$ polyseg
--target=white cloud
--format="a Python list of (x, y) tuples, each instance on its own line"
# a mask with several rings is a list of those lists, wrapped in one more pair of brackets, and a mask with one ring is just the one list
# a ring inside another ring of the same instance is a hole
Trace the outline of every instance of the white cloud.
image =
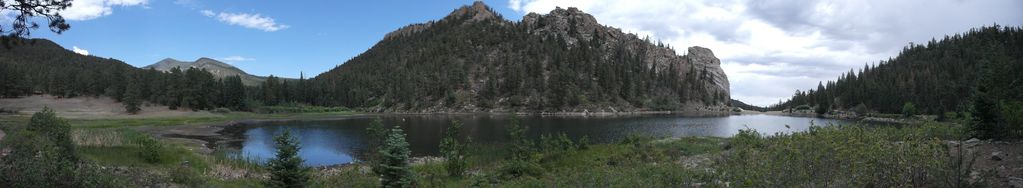
[(60, 11), (60, 13), (66, 20), (79, 20), (77, 21), (94, 19), (100, 17), (109, 15), (113, 13), (112, 7), (117, 6), (125, 7), (134, 6), (141, 6), (145, 7), (148, 3), (148, 0), (74, 0), (71, 6), (64, 10)]
[(1017, 10), (1023, 6), (1023, 1), (1005, 0), (964, 1), (960, 0), (906, 0), (900, 1), (878, 0), (853, 1), (835, 0), (780, 1), (770, 0), (696, 0), (692, 1), (670, 0), (625, 1), (611, 0), (508, 0), (509, 9), (523, 13), (534, 12), (544, 14), (557, 7), (576, 7), (594, 16), (601, 23), (643, 36), (647, 35), (677, 47), (700, 46), (711, 48), (722, 61), (724, 71), (729, 75), (733, 98), (757, 105), (769, 105), (788, 98), (797, 90), (816, 88), (818, 82), (832, 80), (851, 69), (860, 69), (867, 63), (873, 63), (894, 56), (909, 42), (922, 43), (932, 38), (938, 38), (996, 22), (1003, 25), (1023, 25), (1023, 11)]
[(216, 18), (218, 21), (226, 23), (232, 25), (234, 25), (271, 32), (272, 32), (288, 28), (291, 26), (276, 23), (273, 18), (263, 16), (259, 14), (235, 13), (228, 13), (222, 12), (218, 13), (208, 10), (202, 10), (201, 12), (204, 16)]
[(76, 46), (73, 46), (72, 51), (79, 54), (84, 55), (89, 55), (89, 51), (85, 50), (86, 49), (82, 49)]
[(216, 15), (217, 14), (212, 11), (208, 10), (202, 10), (201, 13), (202, 14), (205, 16), (210, 17), (212, 17)]
[(249, 61), (251, 61), (255, 60), (254, 58), (250, 58), (234, 55), (236, 56), (231, 56), (220, 58), (220, 60), (231, 62)]

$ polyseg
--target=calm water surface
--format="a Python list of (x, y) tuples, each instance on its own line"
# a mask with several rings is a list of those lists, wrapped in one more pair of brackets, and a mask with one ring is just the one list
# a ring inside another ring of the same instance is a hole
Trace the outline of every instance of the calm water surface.
[[(594, 143), (603, 143), (614, 142), (631, 135), (645, 135), (663, 137), (711, 136), (718, 137), (730, 137), (742, 129), (754, 129), (765, 134), (783, 133), (807, 130), (811, 125), (824, 126), (845, 121), (818, 118), (759, 115), (739, 115), (715, 117), (693, 117), (670, 115), (596, 117), (560, 116), (554, 117), (528, 116), (519, 118), (520, 124), (528, 127), (529, 135), (536, 139), (543, 134), (565, 133), (575, 139), (586, 136)], [(245, 137), (238, 154), (262, 160), (270, 158), (274, 155), (272, 136), (286, 129), (290, 129), (300, 138), (301, 144), (300, 156), (305, 159), (307, 165), (320, 166), (349, 163), (358, 160), (355, 155), (364, 150), (367, 139), (364, 131), (376, 117), (354, 117), (349, 119), (333, 120), (270, 122), (247, 124), (244, 133)], [(433, 155), (438, 152), (438, 144), (446, 127), (456, 120), (463, 122), (462, 132), (468, 134), (475, 143), (500, 143), (506, 140), (506, 128), (512, 117), (505, 115), (384, 115), (380, 117), (386, 126), (398, 126), (405, 130), (414, 156)]]

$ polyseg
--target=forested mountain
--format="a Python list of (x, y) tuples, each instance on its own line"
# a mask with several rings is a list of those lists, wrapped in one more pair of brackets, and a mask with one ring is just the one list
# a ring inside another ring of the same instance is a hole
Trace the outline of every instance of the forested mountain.
[(738, 100), (732, 99), (730, 100), (730, 104), (729, 106), (733, 107), (737, 107), (743, 109), (743, 110), (756, 111), (766, 111), (767, 109), (763, 107), (752, 105), (748, 104)]
[(255, 86), (260, 84), (267, 79), (266, 77), (262, 77), (251, 75), (236, 67), (213, 59), (203, 57), (191, 62), (180, 61), (172, 58), (167, 58), (151, 65), (149, 65), (141, 68), (148, 69), (152, 68), (161, 71), (168, 72), (175, 68), (186, 70), (190, 68), (194, 68), (206, 70), (212, 74), (217, 78), (224, 78), (232, 76), (239, 76), (245, 85), (250, 86)]
[[(1015, 104), (1023, 100), (1023, 45), (1023, 33), (1020, 27), (1003, 27), (995, 25), (971, 30), (965, 33), (947, 36), (940, 40), (932, 40), (926, 44), (912, 44), (904, 48), (897, 57), (882, 61), (872, 66), (868, 65), (857, 72), (851, 70), (837, 80), (819, 84), (817, 89), (796, 92), (792, 99), (771, 108), (776, 110), (789, 108), (801, 105), (819, 106), (825, 109), (851, 109), (860, 105), (865, 109), (885, 113), (899, 113), (905, 103), (912, 103), (921, 113), (941, 115), (945, 112), (959, 112), (971, 110), (972, 102), (979, 98), (1006, 105)], [(980, 90), (985, 90), (982, 95), (978, 95)]]
[(327, 97), (314, 100), (318, 104), (368, 108), (385, 111), (435, 112), (440, 111), (585, 111), (690, 110), (726, 106), (730, 99), (728, 82), (718, 60), (708, 48), (688, 47), (687, 55), (679, 56), (671, 47), (626, 33), (618, 29), (601, 25), (591, 16), (574, 8), (564, 9), (558, 8), (545, 15), (531, 13), (518, 22), (507, 21), (480, 1), (472, 5), (459, 8), (440, 20), (410, 25), (388, 34), (372, 48), (341, 65), (314, 78)]
[[(51, 41), (43, 39), (25, 39), (4, 37), (0, 41), (10, 46), (0, 48), (0, 97), (16, 97), (34, 94), (48, 94), (60, 97), (95, 96), (106, 96), (125, 103), (127, 111), (131, 112), (145, 101), (152, 103), (165, 105), (173, 109), (180, 107), (195, 110), (203, 110), (221, 107), (243, 110), (254, 104), (279, 104), (280, 102), (298, 100), (287, 96), (306, 96), (301, 94), (292, 94), (300, 90), (289, 90), (287, 81), (271, 76), (261, 86), (245, 87), (240, 76), (230, 76), (220, 79), (204, 69), (194, 68), (183, 69), (173, 68), (166, 72), (150, 69), (139, 69), (118, 60), (78, 54), (66, 49)], [(304, 78), (292, 82), (304, 85)]]

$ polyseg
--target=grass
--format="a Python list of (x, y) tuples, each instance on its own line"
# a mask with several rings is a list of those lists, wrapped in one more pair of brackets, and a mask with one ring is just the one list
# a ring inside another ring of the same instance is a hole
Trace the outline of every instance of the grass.
[(78, 147), (78, 153), (86, 159), (93, 161), (102, 166), (115, 167), (122, 167), (145, 173), (131, 173), (123, 174), (123, 178), (131, 180), (143, 180), (132, 186), (153, 185), (164, 183), (171, 183), (193, 187), (248, 187), (259, 186), (260, 179), (247, 177), (233, 178), (223, 178), (234, 173), (248, 173), (257, 175), (265, 172), (262, 166), (251, 159), (234, 157), (220, 152), (209, 155), (199, 154), (180, 145), (161, 142), (157, 142), (160, 146), (153, 151), (159, 160), (154, 161), (148, 160), (141, 154), (147, 151), (139, 141), (154, 138), (129, 128), (119, 128), (117, 129), (80, 129), (73, 131), (73, 137)]
[[(416, 185), (420, 187), (668, 187), (715, 186), (817, 187), (840, 186), (871, 187), (937, 187), (978, 186), (964, 183), (967, 173), (962, 166), (969, 156), (952, 156), (943, 141), (963, 139), (963, 128), (955, 124), (928, 122), (926, 123), (894, 126), (842, 125), (812, 128), (808, 131), (786, 134), (766, 135), (747, 130), (732, 138), (692, 137), (668, 139), (633, 137), (619, 143), (591, 145), (584, 149), (579, 148), (561, 151), (535, 150), (534, 162), (541, 170), (536, 175), (510, 176), (502, 169), (514, 163), (503, 145), (471, 145), (468, 158), (469, 168), (464, 177), (448, 177), (442, 162), (429, 162), (413, 166)], [(180, 145), (161, 142), (163, 147), (159, 147), (160, 162), (149, 162), (139, 155), (143, 150), (135, 140), (150, 138), (132, 128), (138, 126), (188, 125), (223, 122), (238, 119), (305, 118), (352, 114), (347, 112), (288, 114), (262, 114), (233, 112), (215, 117), (136, 119), (71, 120), (74, 128), (72, 136), (82, 156), (104, 166), (129, 168), (144, 172), (134, 175), (154, 177), (131, 185), (140, 186), (169, 183), (191, 187), (259, 187), (266, 170), (256, 160), (234, 157), (225, 153), (199, 154)], [(364, 163), (315, 171), (311, 185), (315, 187), (376, 187), (378, 179)], [(15, 129), (28, 118), (0, 118), (0, 129)], [(251, 175), (233, 177), (224, 173), (243, 173)], [(134, 179), (130, 173), (123, 178)]]

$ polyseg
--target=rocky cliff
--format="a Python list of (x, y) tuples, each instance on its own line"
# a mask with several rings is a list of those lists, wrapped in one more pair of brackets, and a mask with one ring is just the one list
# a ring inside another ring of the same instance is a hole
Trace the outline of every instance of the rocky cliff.
[(690, 47), (683, 56), (672, 48), (646, 40), (612, 27), (601, 25), (594, 17), (575, 8), (558, 8), (547, 14), (530, 13), (519, 22), (508, 21), (481, 2), (472, 5), (459, 8), (440, 20), (406, 26), (388, 34), (372, 48), (332, 70), (317, 76), (314, 80), (330, 86), (327, 90), (334, 93), (333, 105), (368, 108), (384, 111), (417, 112), (529, 111), (550, 112), (567, 112), (675, 110), (698, 110), (726, 106), (730, 97), (727, 77), (721, 69), (720, 62), (708, 48)]

